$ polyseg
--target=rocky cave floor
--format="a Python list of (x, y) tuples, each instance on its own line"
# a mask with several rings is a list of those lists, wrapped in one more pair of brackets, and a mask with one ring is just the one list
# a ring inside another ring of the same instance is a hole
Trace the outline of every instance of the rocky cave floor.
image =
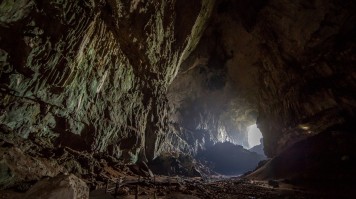
[[(146, 179), (139, 182), (137, 187), (136, 183), (122, 186), (118, 191), (117, 198), (133, 198), (137, 197), (146, 199), (151, 198), (180, 198), (184, 199), (195, 198), (227, 198), (256, 199), (261, 198), (265, 199), (286, 198), (294, 198), (298, 199), (311, 198), (351, 198), (345, 191), (338, 192), (322, 191), (318, 191), (306, 188), (297, 187), (287, 183), (272, 181), (274, 182), (259, 181), (255, 181), (244, 178), (236, 177), (228, 177), (214, 176), (210, 178), (187, 178), (175, 177), (161, 176), (158, 177), (155, 185), (152, 180)], [(114, 198), (114, 196), (110, 194), (106, 194), (103, 189), (91, 191), (90, 198), (95, 199)]]
[[(189, 178), (185, 177), (180, 177), (158, 176), (154, 178), (137, 178), (133, 176), (127, 176), (121, 183), (120, 188), (117, 189), (116, 198), (114, 192), (115, 183), (109, 183), (108, 189), (108, 193), (105, 192), (106, 188), (104, 187), (91, 191), (89, 197), (91, 199), (104, 199), (123, 198), (128, 199), (137, 197), (142, 199), (157, 198), (195, 199), (198, 198), (228, 198), (251, 199), (267, 199), (286, 198), (290, 199), (329, 198), (352, 198), (347, 191), (344, 190), (339, 192), (323, 190), (318, 190), (299, 187), (284, 182), (268, 181), (255, 181), (244, 178), (234, 177), (212, 176), (208, 178), (193, 177)], [(14, 198), (12, 199), (23, 198), (26, 194), (17, 192), (13, 190), (7, 190), (3, 191), (0, 191), (0, 198), (5, 199)]]
[[(247, 199), (268, 198), (352, 198), (353, 194), (353, 189), (344, 187), (338, 189), (336, 184), (330, 183), (322, 189), (309, 188), (294, 185), (288, 181), (256, 181), (242, 177), (233, 177), (217, 175), (213, 175), (202, 177), (187, 177), (156, 175), (153, 176), (146, 164), (130, 165), (124, 165), (109, 156), (101, 155), (95, 155), (84, 152), (75, 151), (66, 147), (59, 148), (55, 150), (49, 150), (44, 142), (40, 140), (33, 140), (34, 142), (25, 141), (20, 139), (14, 139), (10, 140), (4, 137), (0, 141), (0, 154), (4, 161), (0, 164), (1, 168), (1, 179), (2, 184), (7, 183), (7, 188), (0, 190), (0, 199), (7, 199), (30, 198), (28, 194), (37, 195), (47, 191), (53, 193), (61, 188), (55, 186), (62, 183), (63, 187), (70, 186), (74, 183), (65, 181), (68, 177), (59, 177), (60, 181), (53, 180), (60, 176), (67, 176), (69, 173), (84, 184), (84, 189), (79, 188), (78, 190), (90, 191), (89, 198), (96, 199), (114, 198), (116, 185), (116, 182), (120, 182), (116, 192), (116, 198), (139, 198), (245, 198)], [(52, 184), (48, 183), (43, 186), (37, 185), (43, 182), (52, 180)], [(107, 189), (109, 193), (104, 193)], [(34, 187), (38, 186), (34, 191)]]

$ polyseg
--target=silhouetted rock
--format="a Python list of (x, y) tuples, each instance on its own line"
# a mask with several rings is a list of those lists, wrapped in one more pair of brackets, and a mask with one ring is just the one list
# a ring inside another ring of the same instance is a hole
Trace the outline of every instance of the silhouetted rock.
[(342, 125), (345, 127), (338, 126), (296, 143), (272, 159), (248, 176), (248, 178), (261, 180), (276, 179), (286, 179), (293, 184), (317, 186), (318, 187), (329, 187), (333, 189), (345, 187), (352, 187), (356, 188), (356, 172), (354, 168), (356, 168), (356, 145), (349, 140), (355, 140), (356, 136), (354, 133), (353, 123), (350, 123), (349, 127), (345, 129), (347, 124)]
[(263, 159), (263, 156), (257, 154), (249, 151), (245, 149), (241, 146), (235, 145), (231, 143), (226, 142), (224, 143), (217, 143), (212, 147), (205, 150), (199, 153), (198, 156), (200, 159), (205, 160), (212, 163), (213, 167), (213, 170), (219, 173), (231, 175), (236, 174), (241, 174), (247, 171), (252, 170), (256, 167), (259, 161)]
[(166, 175), (175, 175), (190, 176), (190, 177), (197, 176), (201, 177), (199, 176), (210, 174), (209, 168), (207, 168), (203, 165), (196, 161), (192, 156), (188, 155), (181, 154), (177, 157), (171, 156), (166, 154), (158, 157), (149, 163), (150, 168), (152, 169), (153, 173), (157, 174)]

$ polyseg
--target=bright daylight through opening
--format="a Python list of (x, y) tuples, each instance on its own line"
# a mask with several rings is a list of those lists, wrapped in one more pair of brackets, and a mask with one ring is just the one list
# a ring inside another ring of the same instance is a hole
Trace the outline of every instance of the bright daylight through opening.
[(262, 134), (259, 129), (258, 129), (256, 124), (249, 126), (248, 129), (248, 138), (249, 148), (251, 148), (257, 145), (261, 144), (260, 139), (262, 138)]

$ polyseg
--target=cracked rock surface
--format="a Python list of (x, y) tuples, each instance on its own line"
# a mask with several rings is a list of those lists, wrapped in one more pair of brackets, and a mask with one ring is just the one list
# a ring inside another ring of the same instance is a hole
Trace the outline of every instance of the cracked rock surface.
[(1, 105), (0, 121), (2, 134), (15, 134), (24, 138), (39, 137), (48, 139), (57, 146), (67, 146), (76, 150), (99, 152), (107, 151), (112, 155), (133, 164), (139, 159), (151, 159), (158, 154), (166, 137), (168, 109), (165, 90), (174, 78), (181, 64), (198, 42), (215, 1), (156, 1), (152, 2), (132, 1), (55, 1), (46, 1), (24, 0), (19, 1), (5, 0), (0, 3), (0, 44), (0, 69), (1, 80), (0, 85)]

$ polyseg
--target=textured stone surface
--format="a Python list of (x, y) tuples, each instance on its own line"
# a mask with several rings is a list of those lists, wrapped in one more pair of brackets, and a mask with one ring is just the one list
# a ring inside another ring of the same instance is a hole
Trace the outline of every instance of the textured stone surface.
[(73, 199), (89, 199), (89, 189), (85, 182), (73, 175), (60, 175), (53, 178), (40, 181), (33, 186), (26, 194), (24, 198), (31, 199), (60, 199), (64, 198)]
[(272, 0), (267, 7), (260, 13), (263, 17), (256, 30), (264, 42), (260, 49), (262, 57), (261, 61), (263, 66), (260, 70), (261, 83), (259, 97), (259, 111), (258, 126), (264, 134), (265, 151), (267, 155), (272, 156), (277, 154), (287, 147), (299, 140), (309, 136), (317, 134), (334, 125), (342, 123), (346, 120), (354, 120), (354, 116), (356, 102), (353, 94), (356, 88), (355, 77), (355, 41), (353, 36), (355, 32), (355, 17), (354, 13), (355, 5), (353, 1), (338, 2), (330, 1), (315, 1), (306, 5), (303, 1), (294, 1), (288, 4), (282, 4)]
[(1, 133), (11, 133), (26, 138), (33, 136), (43, 137), (53, 141), (58, 146), (67, 146), (74, 149), (99, 152), (108, 151), (113, 155), (129, 162), (135, 162), (139, 159), (152, 158), (159, 152), (165, 139), (167, 127), (167, 106), (165, 94), (168, 85), (174, 78), (182, 61), (187, 57), (199, 40), (214, 3), (214, 1), (155, 1), (151, 2), (131, 1), (39, 1), (24, 0), (16, 2), (5, 0), (0, 3), (1, 23), (0, 22), (1, 111), (0, 115)]
[[(65, 168), (58, 164), (57, 160), (43, 157), (31, 157), (18, 148), (13, 146), (8, 146), (0, 149), (0, 176), (0, 189), (12, 187), (18, 185), (22, 182), (31, 182), (36, 181), (40, 179), (44, 176), (48, 176), (53, 177), (62, 172), (66, 172)], [(4, 144), (1, 145), (4, 146)]]

